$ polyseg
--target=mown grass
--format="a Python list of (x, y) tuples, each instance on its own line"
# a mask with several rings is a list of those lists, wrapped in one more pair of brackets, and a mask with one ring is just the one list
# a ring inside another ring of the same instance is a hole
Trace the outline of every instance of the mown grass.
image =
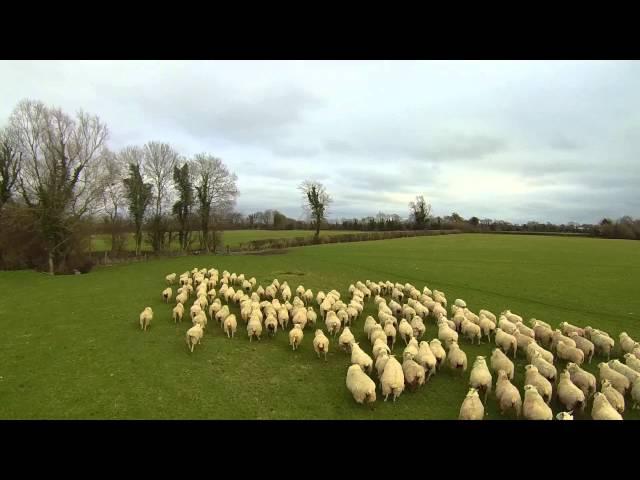
[[(306, 238), (314, 235), (314, 232), (307, 230), (228, 230), (223, 233), (223, 246), (237, 247), (242, 243), (254, 240), (271, 239), (286, 239), (298, 237), (302, 237)], [(111, 236), (108, 234), (96, 234), (91, 236), (91, 251), (97, 252), (108, 251), (111, 249)], [(357, 232), (344, 230), (321, 230), (320, 236), (348, 234)], [(127, 234), (125, 248), (128, 252), (135, 250), (135, 240), (133, 234)], [(179, 250), (179, 245), (177, 235), (171, 244), (171, 250)], [(152, 252), (152, 246), (143, 240), (142, 251)], [(196, 239), (196, 249), (199, 244)]]
[[(526, 318), (535, 317), (556, 325), (562, 321), (605, 329), (616, 337), (623, 330), (640, 339), (640, 243), (631, 241), (549, 237), (464, 234), (294, 248), (284, 255), (255, 255), (183, 257), (100, 268), (87, 275), (51, 277), (35, 272), (0, 272), (0, 321), (3, 334), (0, 340), (0, 418), (64, 418), (373, 419), (455, 419), (467, 391), (468, 373), (462, 378), (443, 370), (416, 393), (405, 391), (396, 403), (377, 401), (374, 410), (355, 404), (344, 383), (349, 357), (331, 345), (327, 363), (317, 359), (312, 347), (313, 332), (307, 329), (301, 348), (292, 353), (286, 333), (278, 332), (276, 338), (249, 343), (241, 320), (236, 339), (230, 340), (211, 322), (201, 345), (190, 355), (183, 337), (189, 323), (174, 325), (170, 318), (171, 305), (163, 304), (160, 297), (166, 274), (199, 267), (214, 267), (253, 276), (264, 286), (274, 278), (288, 281), (293, 290), (300, 283), (314, 291), (335, 288), (346, 295), (349, 284), (359, 280), (390, 280), (443, 290), (450, 301), (463, 297), (474, 312), (484, 307), (496, 313), (508, 308)], [(472, 346), (461, 339), (470, 367), (476, 355), (490, 356), (492, 345)], [(138, 315), (145, 306), (151, 306), (156, 314), (147, 334), (139, 330)], [(362, 331), (365, 316), (374, 312), (372, 301), (352, 330), (368, 353), (371, 348)], [(524, 358), (518, 358), (515, 383), (522, 392)], [(501, 419), (492, 396), (488, 397), (488, 419)], [(629, 399), (625, 419), (640, 419)], [(432, 320), (427, 325), (426, 340), (438, 335)], [(400, 359), (404, 345), (400, 339), (394, 351)], [(599, 358), (586, 368), (594, 372)], [(553, 402), (554, 415), (561, 409)]]

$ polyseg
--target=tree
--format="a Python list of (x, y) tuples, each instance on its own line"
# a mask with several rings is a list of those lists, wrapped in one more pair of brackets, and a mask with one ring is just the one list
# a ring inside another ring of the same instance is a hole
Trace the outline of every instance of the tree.
[(148, 142), (143, 148), (143, 171), (145, 176), (152, 185), (154, 189), (155, 209), (149, 227), (149, 236), (151, 240), (152, 247), (154, 251), (162, 250), (164, 246), (166, 225), (163, 216), (163, 206), (169, 202), (171, 182), (172, 183), (174, 167), (178, 161), (179, 155), (168, 143), (155, 142)]
[(200, 219), (200, 225), (202, 233), (201, 240), (201, 248), (205, 248), (208, 253), (211, 249), (214, 238), (209, 235), (211, 223), (215, 218), (215, 214), (228, 210), (234, 205), (239, 192), (236, 184), (237, 176), (229, 171), (225, 164), (220, 159), (208, 154), (203, 153), (195, 156), (193, 162), (196, 178), (195, 182), (196, 198), (198, 205), (198, 212)]
[(13, 139), (10, 134), (9, 129), (5, 128), (0, 133), (0, 215), (1, 217), (3, 207), (12, 197), (16, 188), (22, 162), (22, 153), (17, 150)]
[(478, 225), (480, 221), (478, 217), (474, 216), (469, 219), (469, 223), (474, 226), (478, 226)]
[(416, 201), (414, 203), (413, 201), (409, 203), (410, 213), (410, 219), (413, 220), (416, 229), (420, 230), (425, 228), (427, 220), (430, 218), (431, 212), (431, 205), (426, 203), (423, 196), (421, 195), (416, 197)]
[(16, 148), (22, 155), (22, 168), (20, 172), (19, 186), (22, 197), (27, 205), (34, 213), (37, 233), (42, 236), (46, 251), (49, 272), (53, 274), (67, 258), (72, 249), (74, 232), (83, 220), (97, 206), (103, 187), (99, 174), (99, 164), (109, 129), (97, 117), (80, 111), (73, 119), (58, 108), (47, 107), (41, 102), (23, 100), (15, 108), (9, 120), (11, 130), (15, 135)]
[(181, 250), (186, 250), (189, 243), (189, 238), (190, 234), (189, 227), (189, 216), (194, 203), (192, 181), (189, 168), (189, 164), (185, 162), (182, 167), (174, 166), (174, 171), (173, 176), (175, 188), (178, 194), (178, 200), (173, 206), (173, 213), (176, 215), (180, 228), (178, 233)]
[(303, 209), (311, 218), (316, 230), (315, 235), (316, 242), (319, 237), (320, 227), (323, 220), (326, 220), (326, 216), (328, 212), (328, 208), (332, 201), (324, 186), (319, 182), (309, 180), (305, 180), (299, 187), (303, 194)]
[(111, 233), (111, 251), (115, 253), (121, 250), (124, 245), (123, 228), (123, 219), (120, 213), (126, 204), (126, 195), (123, 175), (127, 164), (123, 161), (126, 155), (119, 154), (117, 155), (110, 152), (106, 152), (103, 163), (104, 187), (102, 194), (102, 202), (105, 215), (105, 220)]
[(128, 167), (129, 171), (129, 177), (124, 179), (123, 182), (125, 189), (125, 193), (128, 203), (129, 213), (135, 224), (135, 233), (136, 255), (140, 254), (142, 239), (142, 227), (145, 213), (153, 198), (153, 185), (144, 182), (141, 171), (140, 164), (134, 163), (130, 163)]

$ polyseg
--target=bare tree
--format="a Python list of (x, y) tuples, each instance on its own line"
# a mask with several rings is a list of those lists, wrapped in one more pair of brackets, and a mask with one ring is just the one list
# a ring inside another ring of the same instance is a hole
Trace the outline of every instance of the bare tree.
[(35, 213), (38, 230), (45, 240), (50, 274), (55, 273), (56, 266), (65, 256), (65, 245), (72, 236), (73, 230), (83, 218), (97, 207), (102, 187), (98, 165), (108, 134), (107, 128), (97, 116), (89, 115), (81, 111), (73, 119), (60, 109), (47, 107), (41, 102), (25, 100), (17, 105), (10, 118), (10, 126), (15, 135), (17, 150), (22, 154), (23, 166), (20, 176), (20, 188), (22, 196), (26, 203)]
[(179, 155), (169, 144), (158, 142), (148, 142), (143, 148), (144, 155), (143, 166), (143, 172), (147, 180), (154, 186), (155, 210), (155, 215), (158, 216), (162, 215), (162, 207), (167, 204), (169, 200), (170, 189), (172, 184), (174, 168), (178, 161)]
[(414, 221), (416, 229), (424, 229), (427, 221), (430, 217), (431, 213), (431, 205), (426, 203), (424, 197), (421, 195), (416, 197), (416, 201), (414, 203), (413, 201), (409, 203), (410, 213), (410, 219)]
[(122, 248), (124, 240), (122, 236), (123, 224), (123, 216), (122, 214), (126, 207), (126, 191), (123, 181), (127, 166), (126, 159), (128, 156), (122, 154), (128, 150), (126, 149), (118, 154), (109, 151), (105, 153), (102, 164), (103, 172), (103, 182), (102, 203), (105, 219), (111, 232), (111, 251), (115, 253)]
[(328, 212), (328, 208), (332, 201), (324, 186), (319, 182), (309, 180), (305, 180), (299, 187), (303, 194), (303, 209), (310, 217), (315, 225), (316, 229), (315, 235), (316, 241), (319, 237), (320, 227), (323, 220), (326, 220), (326, 216)]
[(207, 252), (210, 251), (212, 240), (209, 235), (211, 223), (215, 218), (217, 213), (226, 212), (234, 205), (239, 192), (236, 184), (237, 178), (236, 173), (231, 173), (219, 158), (204, 153), (194, 156), (193, 163), (195, 174), (195, 188), (202, 233), (201, 242), (201, 248), (205, 248)]
[(5, 128), (0, 131), (0, 214), (1, 216), (3, 207), (12, 197), (16, 188), (22, 162), (22, 154), (16, 148), (14, 141), (8, 128)]

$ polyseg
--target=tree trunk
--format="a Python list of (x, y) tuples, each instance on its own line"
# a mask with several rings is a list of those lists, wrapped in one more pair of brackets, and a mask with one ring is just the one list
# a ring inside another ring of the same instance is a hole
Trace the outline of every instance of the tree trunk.
[(316, 221), (316, 231), (315, 236), (317, 240), (319, 238), (320, 226), (320, 219), (317, 218)]
[(54, 275), (55, 271), (54, 270), (54, 259), (53, 252), (49, 250), (48, 257), (49, 273), (50, 275)]

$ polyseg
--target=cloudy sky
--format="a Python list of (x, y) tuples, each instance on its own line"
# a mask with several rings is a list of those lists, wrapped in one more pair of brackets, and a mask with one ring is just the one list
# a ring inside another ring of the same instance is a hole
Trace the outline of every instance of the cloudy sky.
[(152, 140), (168, 141), (184, 155), (208, 152), (220, 157), (239, 177), (238, 209), (244, 213), (275, 207), (293, 218), (302, 218), (297, 185), (306, 178), (322, 181), (334, 199), (330, 217), (359, 217), (383, 211), (407, 217), (409, 200), (422, 193), (433, 206), (434, 215), (448, 215), (455, 211), (464, 217), (499, 218), (511, 221), (595, 222), (604, 216), (640, 215), (640, 62), (604, 61), (189, 61), (63, 61), (0, 61), (0, 123), (4, 123), (17, 102), (24, 98), (38, 99), (73, 113), (80, 108), (99, 115), (110, 127), (110, 146), (115, 149)]

